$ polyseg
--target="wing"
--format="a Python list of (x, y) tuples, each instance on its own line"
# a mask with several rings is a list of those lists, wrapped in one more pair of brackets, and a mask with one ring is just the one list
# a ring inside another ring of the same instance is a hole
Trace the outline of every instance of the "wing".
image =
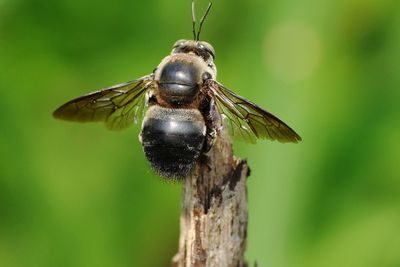
[(281, 120), (253, 103), (236, 94), (217, 82), (210, 79), (207, 83), (208, 87), (211, 91), (217, 107), (224, 119), (224, 122), (232, 136), (253, 143), (259, 138), (274, 140), (284, 143), (291, 142), (296, 143), (302, 140), (298, 134)]
[(148, 75), (136, 80), (106, 88), (77, 98), (66, 103), (53, 112), (53, 116), (58, 119), (81, 122), (104, 121), (107, 128), (114, 130), (122, 130), (138, 120), (143, 113), (145, 105), (144, 97), (147, 90), (151, 85), (153, 81), (153, 75)]

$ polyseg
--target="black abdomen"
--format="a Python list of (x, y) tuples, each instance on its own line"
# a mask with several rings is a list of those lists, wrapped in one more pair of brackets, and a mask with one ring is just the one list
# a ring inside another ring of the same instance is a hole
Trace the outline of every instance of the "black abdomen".
[(142, 125), (142, 130), (140, 137), (144, 152), (153, 169), (162, 176), (169, 178), (183, 178), (187, 176), (194, 166), (202, 150), (205, 137), (206, 128), (203, 117), (199, 111), (195, 109), (170, 109), (157, 106), (151, 106), (148, 110)]

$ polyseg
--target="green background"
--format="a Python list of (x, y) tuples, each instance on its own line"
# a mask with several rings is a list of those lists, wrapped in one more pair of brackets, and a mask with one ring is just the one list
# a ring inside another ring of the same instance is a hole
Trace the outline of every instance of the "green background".
[[(262, 267), (370, 267), (400, 267), (400, 2), (387, 0), (346, 0), (264, 1), (215, 0), (209, 17), (205, 24), (202, 39), (211, 42), (216, 50), (219, 81), (229, 88), (264, 107), (284, 120), (302, 136), (304, 141), (296, 145), (261, 141), (254, 145), (235, 142), (235, 154), (248, 159), (253, 173), (248, 181), (249, 216), (248, 243), (246, 258)], [(107, 131), (102, 124), (76, 124), (53, 120), (51, 112), (67, 100), (100, 88), (134, 79), (150, 73), (169, 52), (175, 40), (191, 37), (190, 0), (153, 0), (145, 1), (120, 0), (0, 0), (0, 267), (105, 266), (115, 267), (136, 266), (167, 266), (178, 247), (180, 194), (181, 184), (163, 182), (149, 170), (137, 137), (140, 129), (138, 125), (118, 133)], [(198, 1), (198, 17), (205, 7), (207, 1)]]

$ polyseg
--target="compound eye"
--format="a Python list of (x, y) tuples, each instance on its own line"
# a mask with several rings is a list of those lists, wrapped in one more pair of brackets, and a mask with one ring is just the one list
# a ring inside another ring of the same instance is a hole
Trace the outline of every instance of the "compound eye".
[(213, 47), (208, 43), (203, 41), (202, 41), (198, 43), (198, 48), (202, 50), (207, 52), (208, 53), (214, 58), (215, 58), (215, 51)]
[(176, 41), (173, 46), (173, 48), (175, 48), (183, 46), (187, 41), (188, 40), (183, 39), (179, 39), (181, 40)]

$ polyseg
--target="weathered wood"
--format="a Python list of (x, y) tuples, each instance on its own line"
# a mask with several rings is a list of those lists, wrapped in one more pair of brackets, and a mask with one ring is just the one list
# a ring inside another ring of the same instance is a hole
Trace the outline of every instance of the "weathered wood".
[(234, 157), (230, 138), (226, 132), (222, 129), (212, 148), (206, 155), (206, 159), (199, 163), (191, 176), (186, 179), (183, 185), (180, 224), (180, 232), (179, 251), (173, 259), (173, 267), (201, 267), (205, 266), (216, 267), (238, 267), (245, 266), (244, 257), (246, 242), (248, 216), (247, 211), (246, 179), (249, 173), (246, 161)]

